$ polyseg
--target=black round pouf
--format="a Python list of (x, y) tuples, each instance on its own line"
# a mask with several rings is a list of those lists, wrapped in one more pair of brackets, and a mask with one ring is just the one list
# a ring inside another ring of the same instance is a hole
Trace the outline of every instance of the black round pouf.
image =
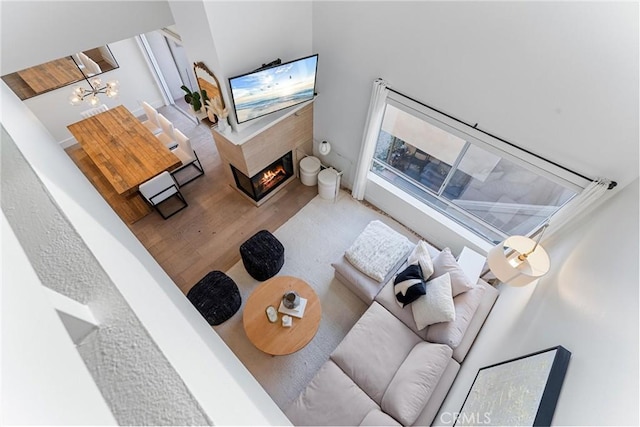
[(237, 312), (241, 305), (241, 297), (237, 286), (233, 280), (224, 273), (220, 271), (211, 271), (195, 285), (193, 286), (187, 294), (187, 298), (197, 309), (210, 325), (217, 325), (227, 320)]
[(242, 244), (240, 247), (240, 253), (246, 270), (256, 280), (263, 281), (275, 276), (280, 270), (284, 263), (284, 247), (278, 239), (267, 230), (261, 230)]

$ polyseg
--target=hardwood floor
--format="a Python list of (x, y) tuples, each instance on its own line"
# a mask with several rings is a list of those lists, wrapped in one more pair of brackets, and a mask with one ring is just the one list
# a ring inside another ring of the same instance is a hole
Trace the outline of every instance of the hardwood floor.
[(174, 107), (167, 106), (158, 110), (175, 124), (173, 125), (189, 137), (205, 171), (205, 175), (180, 188), (190, 206), (165, 221), (155, 211), (133, 224), (127, 224), (131, 230), (178, 286), (185, 293), (210, 270), (226, 271), (240, 260), (239, 247), (245, 240), (261, 229), (274, 231), (317, 195), (317, 187), (306, 187), (296, 178), (258, 208), (229, 185), (219, 157), (209, 128), (202, 124), (197, 125)]
[(229, 185), (209, 129), (205, 124), (196, 125), (173, 107), (164, 107), (160, 111), (190, 138), (205, 170), (205, 175), (180, 188), (190, 206), (166, 221), (154, 212), (129, 227), (179, 287), (185, 293), (210, 270), (226, 271), (240, 260), (239, 245), (262, 228), (274, 232), (318, 193), (316, 188), (303, 186), (299, 180), (295, 180), (282, 189), (273, 197), (258, 208)]

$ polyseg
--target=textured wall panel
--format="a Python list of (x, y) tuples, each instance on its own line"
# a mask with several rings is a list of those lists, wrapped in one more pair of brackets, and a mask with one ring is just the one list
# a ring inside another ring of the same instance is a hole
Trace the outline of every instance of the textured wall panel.
[[(176, 372), (166, 359), (100, 265), (52, 200), (13, 142), (3, 129), (1, 152), (1, 206), (39, 277), (45, 286), (89, 306), (100, 323), (99, 330), (83, 343), (78, 350), (120, 425), (207, 425), (211, 423)], [(149, 294), (149, 303), (153, 305), (153, 295)]]

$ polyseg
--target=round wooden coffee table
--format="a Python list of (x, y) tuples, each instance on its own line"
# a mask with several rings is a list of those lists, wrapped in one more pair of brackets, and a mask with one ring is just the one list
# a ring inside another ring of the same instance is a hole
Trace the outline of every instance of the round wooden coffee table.
[[(290, 276), (276, 276), (259, 285), (251, 294), (247, 300), (243, 312), (243, 325), (248, 338), (259, 350), (272, 355), (287, 355), (299, 350), (309, 343), (316, 333), (321, 319), (321, 306), (317, 294), (307, 283), (298, 278)], [(277, 311), (284, 293), (291, 290), (295, 291), (303, 298), (307, 299), (306, 307), (302, 318), (292, 317), (294, 324), (290, 327), (282, 327), (282, 313), (278, 313), (278, 321), (274, 323), (269, 322), (266, 313), (266, 308), (271, 304)]]

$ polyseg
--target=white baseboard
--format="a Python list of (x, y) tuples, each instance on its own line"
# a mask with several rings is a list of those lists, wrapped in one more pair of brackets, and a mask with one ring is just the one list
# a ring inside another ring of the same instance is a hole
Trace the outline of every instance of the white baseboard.
[[(130, 109), (129, 110), (134, 116), (138, 118), (146, 115), (145, 114), (143, 107), (139, 107), (134, 110)], [(157, 108), (159, 107), (155, 107), (153, 108)]]
[(73, 137), (69, 137), (71, 138), (68, 138), (59, 142), (60, 146), (64, 149), (68, 148), (78, 143), (76, 139)]

